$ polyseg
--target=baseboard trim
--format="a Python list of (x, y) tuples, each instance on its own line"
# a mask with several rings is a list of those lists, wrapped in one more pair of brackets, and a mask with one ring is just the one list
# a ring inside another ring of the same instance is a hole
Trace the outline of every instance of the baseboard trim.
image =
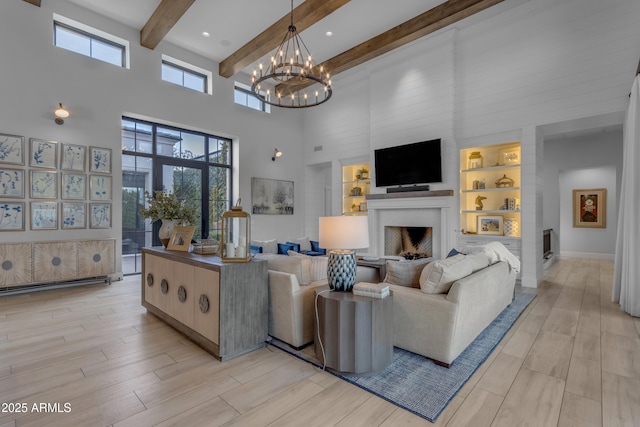
[(593, 253), (581, 252), (561, 251), (560, 254), (561, 257), (576, 258), (596, 259), (601, 260), (608, 260), (613, 261), (615, 257), (615, 254), (609, 254)]

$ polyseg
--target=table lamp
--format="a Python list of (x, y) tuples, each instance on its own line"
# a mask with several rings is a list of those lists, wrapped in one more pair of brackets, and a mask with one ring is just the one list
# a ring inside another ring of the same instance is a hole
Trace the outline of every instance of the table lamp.
[(328, 250), (329, 254), (327, 277), (330, 289), (338, 291), (350, 292), (354, 286), (357, 269), (355, 253), (354, 249), (367, 248), (369, 243), (368, 220), (367, 216), (334, 216), (330, 217), (319, 217), (319, 246)]

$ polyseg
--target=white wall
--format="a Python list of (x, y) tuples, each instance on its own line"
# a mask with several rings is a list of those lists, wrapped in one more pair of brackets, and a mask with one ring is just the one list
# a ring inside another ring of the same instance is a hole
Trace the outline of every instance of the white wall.
[[(235, 198), (241, 195), (245, 209), (250, 208), (250, 184), (252, 176), (295, 181), (295, 216), (252, 215), (252, 235), (257, 238), (267, 238), (292, 234), (302, 236), (304, 220), (304, 174), (298, 164), (303, 155), (300, 113), (276, 108), (271, 114), (264, 114), (233, 104), (233, 80), (217, 76), (218, 64), (164, 42), (153, 51), (139, 46), (139, 31), (99, 16), (62, 0), (44, 0), (40, 8), (18, 0), (0, 2), (0, 50), (3, 64), (0, 68), (0, 132), (76, 144), (112, 148), (114, 156), (113, 226), (110, 230), (30, 231), (2, 233), (2, 242), (63, 240), (99, 237), (113, 237), (118, 239), (117, 247), (120, 254), (121, 224), (121, 152), (120, 118), (125, 114), (232, 138), (235, 142), (237, 169)], [(131, 69), (123, 69), (52, 46), (53, 12), (130, 41), (131, 47)], [(202, 94), (162, 81), (160, 77), (161, 57), (163, 53), (213, 72), (213, 96)], [(63, 126), (54, 125), (52, 110), (61, 101), (72, 113)], [(270, 161), (275, 146), (286, 154), (276, 162)], [(121, 271), (119, 255), (116, 271)]]
[[(620, 187), (623, 156), (623, 137), (621, 129), (580, 136), (554, 138), (544, 143), (544, 170), (543, 229), (552, 228), (552, 250), (563, 255), (572, 255), (612, 258), (615, 250), (618, 199), (617, 195)], [(572, 189), (607, 188), (607, 229), (573, 228), (572, 217)]]

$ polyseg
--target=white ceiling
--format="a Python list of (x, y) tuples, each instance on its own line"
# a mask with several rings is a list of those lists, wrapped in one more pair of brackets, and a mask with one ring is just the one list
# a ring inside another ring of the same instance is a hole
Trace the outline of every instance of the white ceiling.
[[(223, 60), (282, 17), (290, 14), (291, 0), (197, 0), (167, 35), (164, 40), (218, 62)], [(398, 25), (444, 2), (444, 0), (353, 0), (302, 33), (302, 38), (317, 62), (321, 62)], [(69, 0), (70, 2), (139, 30), (143, 27), (161, 0)], [(294, 7), (300, 5), (304, 0), (293, 0)], [(203, 30), (211, 34), (208, 38), (202, 37)], [(325, 35), (328, 30), (334, 33), (330, 38)], [(287, 29), (282, 28), (283, 37)]]

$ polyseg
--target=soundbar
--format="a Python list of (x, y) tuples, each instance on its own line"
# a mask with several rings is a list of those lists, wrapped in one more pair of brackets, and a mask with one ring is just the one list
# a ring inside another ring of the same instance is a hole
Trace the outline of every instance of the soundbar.
[(429, 191), (431, 186), (427, 185), (412, 185), (414, 186), (409, 186), (391, 187), (386, 189), (387, 194), (388, 193), (409, 192), (416, 191)]

